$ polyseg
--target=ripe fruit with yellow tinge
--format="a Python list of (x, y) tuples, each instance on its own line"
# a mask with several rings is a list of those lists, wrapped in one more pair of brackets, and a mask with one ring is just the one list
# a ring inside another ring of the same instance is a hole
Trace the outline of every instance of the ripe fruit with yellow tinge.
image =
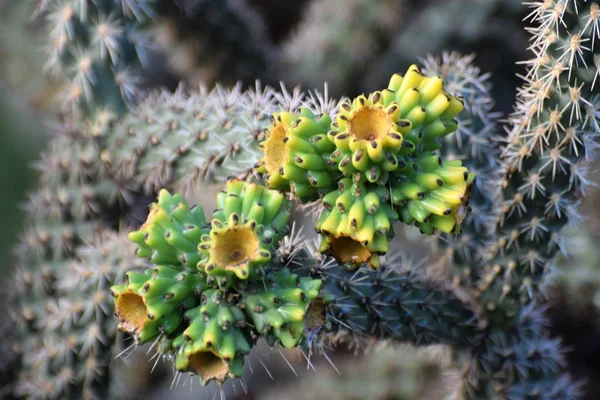
[(363, 263), (367, 263), (376, 269), (379, 265), (379, 255), (385, 255), (388, 250), (388, 240), (392, 238), (394, 234), (392, 226), (398, 219), (398, 215), (389, 202), (389, 190), (385, 187), (361, 181), (362, 176), (358, 172), (354, 178), (344, 178), (339, 181), (337, 190), (329, 193), (322, 199), (325, 210), (315, 224), (315, 228), (322, 236), (320, 251), (328, 253), (335, 257), (338, 261), (354, 268)]
[(400, 217), (401, 221), (408, 224), (415, 224), (423, 233), (432, 234), (436, 230), (447, 233), (460, 233), (460, 225), (469, 210), (468, 203), (475, 178), (462, 164), (460, 160), (443, 161), (437, 154), (431, 153), (410, 159), (408, 164), (404, 168), (396, 170), (390, 177), (390, 186), (391, 200)]
[(335, 187), (335, 182), (340, 174), (334, 164), (328, 157), (335, 148), (327, 138), (327, 133), (332, 120), (327, 114), (316, 115), (304, 107), (298, 113), (288, 112), (281, 112), (273, 114), (271, 118), (272, 125), (266, 132), (266, 139), (261, 143), (260, 147), (264, 154), (260, 161), (255, 165), (255, 169), (266, 176), (267, 184), (270, 188), (293, 193), (303, 202), (314, 200)]

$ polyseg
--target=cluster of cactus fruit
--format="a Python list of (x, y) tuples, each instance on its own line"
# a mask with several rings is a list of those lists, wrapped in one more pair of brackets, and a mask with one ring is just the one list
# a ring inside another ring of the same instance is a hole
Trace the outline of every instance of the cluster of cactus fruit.
[[(147, 0), (57, 2), (50, 15), (55, 24), (50, 38), (58, 43), (49, 60), (79, 87), (70, 92), (79, 110), (79, 129), (61, 132), (41, 166), (45, 186), (31, 199), (30, 227), (23, 239), (16, 290), (19, 351), (25, 355), (16, 394), (41, 398), (83, 398), (108, 394), (108, 366), (116, 339), (116, 320), (109, 317), (114, 307), (120, 329), (130, 334), (136, 343), (152, 342), (181, 371), (199, 375), (203, 384), (241, 376), (245, 357), (259, 341), (303, 351), (324, 350), (330, 335), (344, 331), (360, 340), (371, 337), (419, 344), (447, 344), (471, 354), (472, 360), (454, 394), (462, 398), (569, 399), (578, 397), (578, 386), (564, 374), (564, 356), (558, 340), (550, 338), (537, 296), (562, 241), (560, 228), (577, 217), (576, 204), (589, 181), (585, 162), (593, 156), (600, 127), (599, 54), (594, 45), (600, 38), (600, 5), (590, 0), (546, 0), (532, 4), (534, 60), (530, 63), (515, 113), (509, 119), (509, 135), (499, 142), (493, 135), (497, 122), (485, 77), (466, 59), (453, 54), (425, 61), (425, 73), (415, 66), (392, 77), (386, 89), (338, 102), (321, 95), (260, 88), (243, 92), (239, 88), (153, 94), (131, 111), (124, 108), (134, 94), (115, 66), (140, 66), (140, 53), (128, 50), (132, 40), (114, 36), (146, 22), (154, 2)], [(424, 235), (441, 234), (455, 284), (432, 278), (425, 269), (401, 268), (388, 248), (397, 222), (416, 226)], [(296, 203), (316, 204), (319, 245), (307, 247), (288, 226)], [(135, 222), (137, 214), (147, 206), (147, 196), (157, 196), (144, 223), (128, 235), (137, 246), (137, 258), (118, 246), (120, 236), (97, 242), (95, 236)], [(184, 198), (204, 182), (225, 182), (227, 187), (217, 195), (217, 207), (208, 219), (201, 206), (190, 206)], [(78, 56), (89, 47), (97, 60)], [(111, 14), (106, 21), (92, 17), (94, 12)], [(113, 304), (103, 296), (112, 284)], [(63, 50), (75, 39), (76, 52)], [(469, 216), (471, 192), (475, 211)]]
[[(144, 273), (130, 272), (126, 284), (114, 286), (115, 308), (122, 329), (133, 335), (141, 343), (161, 339), (163, 351), (174, 353), (177, 370), (197, 372), (204, 383), (240, 375), (244, 357), (259, 337), (264, 337), (269, 344), (281, 343), (284, 347), (309, 346), (306, 334), (321, 328), (337, 313), (363, 333), (377, 327), (354, 322), (349, 309), (342, 301), (345, 291), (328, 284), (315, 271), (302, 273), (284, 264), (277, 254), (279, 244), (288, 233), (288, 218), (293, 205), (284, 192), (290, 192), (303, 202), (320, 201), (323, 211), (314, 228), (323, 236), (320, 252), (333, 255), (340, 278), (345, 280), (344, 271), (360, 278), (385, 280), (384, 275), (367, 271), (382, 266), (379, 257), (388, 254), (388, 241), (393, 235), (392, 224), (400, 219), (407, 223), (414, 223), (431, 234), (435, 228), (447, 232), (458, 231), (461, 219), (456, 214), (465, 212), (473, 177), (459, 162), (444, 162), (433, 151), (440, 147), (439, 137), (452, 133), (458, 125), (453, 119), (463, 108), (462, 102), (444, 92), (441, 77), (427, 78), (413, 65), (404, 77), (395, 74), (388, 89), (339, 104), (338, 115), (316, 114), (307, 107), (274, 113), (260, 148), (264, 154), (255, 166), (267, 185), (230, 179), (225, 190), (217, 195), (217, 207), (208, 223), (201, 206), (190, 207), (180, 195), (171, 195), (163, 189), (141, 228), (128, 236), (139, 245), (137, 256), (148, 258), (157, 267)], [(403, 338), (410, 324), (403, 323), (395, 329), (380, 329), (382, 334)], [(457, 337), (457, 332), (439, 330), (436, 335), (449, 342)], [(393, 297), (382, 284), (382, 300)], [(464, 322), (473, 319), (472, 312), (464, 310)], [(416, 340), (429, 341), (426, 330)], [(365, 296), (374, 300), (375, 292)]]

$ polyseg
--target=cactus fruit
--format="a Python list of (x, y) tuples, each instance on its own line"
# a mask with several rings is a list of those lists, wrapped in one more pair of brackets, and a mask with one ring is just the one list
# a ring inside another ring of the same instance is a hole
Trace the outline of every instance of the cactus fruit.
[(409, 164), (394, 171), (390, 177), (390, 183), (391, 201), (398, 212), (401, 221), (407, 224), (415, 224), (423, 233), (432, 234), (435, 230), (447, 233), (460, 233), (461, 224), (469, 211), (468, 205), (475, 177), (462, 164), (460, 160), (452, 160), (442, 161), (442, 158), (435, 154), (424, 154), (419, 157), (408, 157)]
[(268, 275), (264, 282), (255, 282), (247, 287), (242, 302), (242, 306), (257, 331), (265, 335), (268, 343), (273, 346), (277, 340), (286, 348), (292, 348), (298, 345), (305, 332), (307, 313), (308, 308), (320, 293), (321, 280), (301, 277), (291, 273), (287, 268)]
[(215, 280), (221, 289), (265, 275), (261, 268), (270, 261), (272, 256), (271, 252), (288, 231), (289, 211), (293, 204), (281, 193), (253, 183), (246, 183), (232, 178), (227, 183), (226, 189), (217, 195), (217, 208), (214, 213), (209, 234), (203, 236), (198, 248), (203, 255), (198, 267), (205, 271), (211, 280)]
[(144, 29), (153, 16), (154, 8), (154, 0), (142, 0), (132, 1), (126, 0), (108, 1), (50, 0), (41, 2), (38, 11), (47, 15), (48, 27), (48, 68), (65, 82), (67, 86), (62, 95), (65, 105), (74, 110), (82, 110), (88, 115), (107, 110), (114, 114), (120, 114), (126, 111), (126, 107), (132, 104), (141, 84), (138, 71), (148, 59), (150, 49), (149, 40)]
[(365, 183), (354, 183), (351, 178), (343, 178), (338, 183), (338, 190), (329, 193), (322, 199), (325, 209), (315, 224), (315, 228), (322, 236), (320, 251), (329, 253), (340, 262), (355, 268), (361, 264), (366, 263), (375, 269), (379, 266), (379, 255), (385, 255), (388, 250), (388, 240), (394, 237), (392, 225), (398, 219), (398, 215), (386, 200), (389, 196), (386, 187)]
[(199, 375), (203, 385), (211, 381), (223, 382), (230, 377), (241, 377), (243, 362), (243, 356), (249, 352), (253, 344), (252, 338), (246, 328), (246, 320), (243, 312), (228, 299), (228, 295), (220, 290), (210, 289), (202, 293), (201, 305), (186, 312), (184, 318), (189, 325), (182, 334), (173, 340), (173, 345), (176, 356), (176, 368), (180, 371), (188, 371)]
[(455, 118), (459, 121), (459, 127), (455, 134), (446, 136), (440, 152), (444, 159), (461, 160), (465, 166), (477, 176), (469, 204), (472, 210), (462, 224), (460, 236), (456, 238), (452, 235), (446, 235), (439, 242), (440, 247), (445, 248), (448, 264), (456, 283), (469, 287), (479, 279), (479, 270), (473, 266), (481, 262), (481, 255), (478, 250), (482, 248), (486, 239), (494, 229), (493, 211), (498, 207), (498, 200), (488, 188), (490, 183), (494, 180), (500, 150), (494, 138), (498, 124), (500, 113), (493, 111), (494, 101), (491, 96), (491, 85), (489, 81), (489, 74), (482, 74), (480, 70), (473, 62), (475, 57), (471, 55), (464, 56), (454, 52), (444, 54), (440, 57), (429, 57), (424, 60), (424, 72), (429, 75), (436, 75), (442, 77), (449, 92), (464, 99), (465, 110)]
[(245, 178), (252, 174), (252, 167), (259, 160), (260, 154), (258, 147), (263, 137), (263, 132), (270, 124), (269, 117), (275, 111), (296, 109), (301, 100), (297, 94), (277, 93), (269, 87), (263, 89), (258, 82), (256, 88), (242, 93), (240, 84), (229, 90), (217, 86), (212, 92), (201, 86), (199, 93), (189, 93), (179, 90), (173, 94), (162, 92), (153, 94), (131, 113), (106, 127), (104, 133), (106, 144), (102, 156), (107, 167), (117, 180), (130, 183), (149, 194), (153, 194), (163, 188), (173, 189), (183, 194), (197, 189), (200, 183), (207, 181), (223, 182), (230, 176)]
[(273, 114), (272, 125), (266, 132), (266, 138), (260, 145), (264, 155), (255, 167), (259, 173), (265, 174), (267, 183), (270, 188), (285, 191), (290, 191), (303, 202), (315, 200), (335, 187), (336, 173), (328, 157), (334, 149), (333, 144), (328, 141), (326, 137), (331, 121), (329, 115), (323, 114), (318, 117), (312, 112), (306, 108), (302, 108), (300, 113), (281, 112)]
[(154, 264), (183, 265), (194, 270), (201, 258), (198, 247), (202, 236), (209, 232), (210, 227), (205, 218), (203, 209), (198, 206), (190, 207), (179, 194), (171, 195), (164, 189), (159, 192), (158, 202), (152, 204), (147, 220), (138, 230), (130, 233), (129, 238), (139, 246), (137, 252), (138, 256), (147, 258)]
[(153, 269), (147, 269), (143, 274), (135, 272), (128, 272), (125, 285), (114, 285), (111, 289), (112, 294), (115, 298), (115, 309), (120, 322), (119, 328), (133, 335), (140, 344), (153, 340), (161, 334), (170, 335), (178, 329), (182, 321), (182, 314), (199, 303), (199, 297), (206, 285), (206, 276), (202, 272), (185, 270), (166, 266), (159, 266)]
[(387, 182), (386, 173), (398, 168), (399, 158), (415, 150), (414, 144), (408, 141), (404, 142), (404, 136), (410, 132), (411, 122), (402, 118), (403, 114), (397, 103), (384, 101), (384, 96), (379, 92), (374, 92), (367, 97), (359, 96), (351, 102), (343, 102), (331, 130), (327, 136), (331, 142), (335, 144), (335, 150), (331, 155), (331, 160), (335, 162), (340, 171), (349, 177), (359, 170), (369, 182)]
[(30, 271), (22, 267), (16, 277), (23, 306), (21, 313), (26, 318), (17, 325), (19, 334), (14, 338), (22, 355), (23, 365), (15, 391), (15, 395), (33, 398), (79, 399), (83, 398), (112, 397), (112, 383), (116, 383), (113, 359), (123, 348), (122, 338), (117, 335), (112, 303), (107, 290), (112, 283), (122, 280), (126, 272), (144, 267), (145, 261), (134, 256), (134, 248), (128, 244), (125, 237), (106, 230), (97, 233), (92, 245), (78, 247), (76, 257), (49, 262), (43, 275), (38, 271)]

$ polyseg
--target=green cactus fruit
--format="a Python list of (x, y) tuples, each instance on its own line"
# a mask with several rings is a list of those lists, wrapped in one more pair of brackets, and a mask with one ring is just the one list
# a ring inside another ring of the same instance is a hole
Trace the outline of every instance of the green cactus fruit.
[(198, 267), (208, 274), (210, 283), (215, 280), (220, 288), (228, 288), (235, 284), (241, 285), (250, 278), (254, 278), (262, 274), (260, 268), (271, 260), (273, 249), (288, 232), (289, 211), (293, 205), (281, 192), (269, 189), (255, 183), (247, 183), (236, 179), (232, 179), (227, 182), (226, 190), (217, 194), (217, 208), (213, 215), (210, 233), (203, 235), (198, 249), (203, 255)]
[(318, 117), (306, 108), (302, 108), (300, 113), (282, 112), (273, 114), (271, 119), (272, 125), (266, 132), (266, 139), (259, 145), (264, 154), (255, 167), (258, 172), (266, 175), (269, 188), (285, 191), (291, 191), (303, 202), (311, 201), (332, 190), (335, 186), (337, 170), (329, 158), (335, 147), (327, 138), (327, 132), (331, 123), (330, 116), (322, 114)]
[(390, 190), (392, 202), (400, 217), (401, 222), (418, 226), (423, 233), (433, 234), (436, 230), (447, 233), (460, 233), (460, 226), (469, 211), (468, 204), (475, 178), (459, 160), (442, 161), (442, 158), (434, 153), (420, 155), (416, 158), (408, 156), (408, 163), (390, 175)]
[(139, 230), (130, 233), (129, 238), (140, 246), (137, 251), (137, 256), (149, 258), (155, 264), (182, 265), (195, 269), (201, 258), (198, 247), (202, 236), (209, 232), (210, 227), (206, 221), (203, 209), (196, 205), (191, 208), (179, 194), (172, 195), (164, 189), (159, 192), (158, 202), (152, 204), (148, 218)]
[(381, 92), (373, 92), (368, 98), (362, 95), (351, 101), (342, 102), (339, 112), (327, 136), (330, 141), (336, 146), (330, 157), (344, 175), (349, 176), (359, 171), (371, 182), (383, 181), (387, 180), (387, 173), (398, 168), (399, 158), (414, 151), (415, 147), (412, 142), (404, 141), (404, 136), (410, 132), (412, 127), (411, 122), (403, 117), (402, 111), (397, 102), (386, 102)]
[(274, 345), (278, 340), (285, 348), (292, 348), (298, 345), (304, 334), (308, 309), (319, 294), (321, 280), (298, 276), (285, 269), (268, 275), (265, 280), (251, 283), (245, 290), (241, 303), (248, 317), (252, 322), (256, 330), (265, 336), (269, 344)]
[(396, 103), (400, 109), (401, 118), (410, 122), (411, 126), (410, 131), (403, 138), (417, 146), (417, 153), (432, 151), (440, 149), (442, 143), (440, 139), (458, 129), (458, 123), (454, 118), (465, 108), (461, 98), (452, 96), (444, 90), (443, 80), (439, 76), (428, 77), (422, 73), (416, 65), (412, 65), (404, 76), (395, 73), (391, 78), (387, 89), (381, 92), (385, 105)]
[(113, 286), (110, 290), (115, 298), (115, 311), (120, 321), (119, 328), (133, 335), (139, 343), (144, 343), (154, 339), (162, 333), (168, 336), (176, 332), (182, 322), (183, 312), (199, 304), (200, 296), (206, 285), (206, 278), (205, 273), (166, 266), (159, 266), (153, 269), (148, 269), (142, 274), (134, 272), (128, 272), (126, 284)]
[(392, 224), (400, 218), (389, 202), (389, 190), (384, 186), (374, 185), (367, 182), (360, 182), (361, 176), (357, 174), (354, 181), (350, 178), (344, 178), (339, 181), (337, 190), (329, 193), (323, 198), (324, 211), (315, 224), (315, 228), (322, 236), (320, 251), (324, 253), (329, 253), (339, 261), (353, 268), (365, 263), (376, 269), (379, 265), (379, 255), (385, 255), (388, 250), (388, 240), (394, 237)]
[(218, 290), (206, 290), (203, 294), (200, 306), (187, 311), (183, 318), (190, 323), (183, 333), (173, 340), (172, 346), (176, 353), (176, 370), (192, 372), (199, 376), (203, 385), (213, 381), (220, 383), (231, 377), (238, 377), (242, 376), (243, 359), (244, 355), (250, 352), (253, 342), (248, 330), (244, 328), (247, 324), (244, 312), (233, 304), (225, 292)]

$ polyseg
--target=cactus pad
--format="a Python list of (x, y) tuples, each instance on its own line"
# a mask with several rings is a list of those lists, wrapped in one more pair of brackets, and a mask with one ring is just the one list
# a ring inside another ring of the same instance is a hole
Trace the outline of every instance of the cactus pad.
[(327, 132), (332, 119), (327, 115), (316, 116), (304, 107), (300, 113), (283, 112), (274, 114), (271, 120), (273, 125), (267, 130), (266, 140), (261, 143), (261, 148), (264, 153), (263, 157), (255, 166), (258, 172), (267, 175), (267, 183), (270, 188), (285, 191), (291, 191), (302, 201), (310, 201), (331, 190), (335, 187), (336, 170), (329, 158), (330, 153), (334, 150), (334, 145), (326, 139)]

